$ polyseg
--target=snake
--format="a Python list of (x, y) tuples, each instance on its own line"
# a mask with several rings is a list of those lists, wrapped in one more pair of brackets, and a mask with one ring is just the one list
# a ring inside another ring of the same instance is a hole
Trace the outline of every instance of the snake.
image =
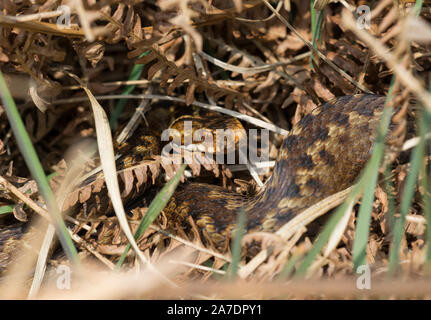
[[(181, 228), (187, 228), (187, 220), (190, 215), (205, 238), (213, 243), (217, 249), (226, 250), (235, 228), (239, 210), (244, 210), (246, 219), (246, 232), (274, 232), (305, 209), (326, 198), (351, 186), (371, 156), (385, 102), (385, 96), (370, 94), (358, 94), (337, 98), (317, 107), (295, 124), (283, 142), (271, 176), (263, 187), (257, 194), (249, 196), (229, 191), (223, 187), (201, 183), (187, 183), (179, 187), (164, 210), (169, 221), (173, 221)], [(393, 129), (391, 125), (388, 137)]]
[[(167, 218), (169, 227), (175, 231), (179, 228), (190, 229), (190, 216), (194, 221), (205, 241), (209, 241), (220, 251), (226, 250), (233, 236), (239, 211), (244, 210), (246, 221), (245, 228), (247, 233), (262, 232), (274, 232), (305, 209), (326, 198), (351, 186), (358, 177), (372, 153), (385, 103), (385, 96), (373, 94), (356, 94), (336, 98), (317, 107), (295, 124), (284, 139), (281, 146), (271, 175), (261, 189), (254, 194), (243, 194), (231, 191), (216, 185), (194, 182), (188, 182), (179, 185), (163, 211)], [(196, 119), (191, 116), (183, 116), (170, 126), (181, 130), (185, 120), (194, 120), (193, 125), (199, 128), (208, 127), (210, 131), (219, 128), (237, 128), (241, 123), (236, 119), (229, 122), (218, 116), (213, 116), (208, 119)], [(140, 140), (135, 138), (122, 150), (142, 150)], [(122, 162), (132, 162), (132, 155), (127, 155)], [(145, 139), (146, 145), (158, 139)], [(8, 234), (6, 229), (2, 229), (0, 234)]]

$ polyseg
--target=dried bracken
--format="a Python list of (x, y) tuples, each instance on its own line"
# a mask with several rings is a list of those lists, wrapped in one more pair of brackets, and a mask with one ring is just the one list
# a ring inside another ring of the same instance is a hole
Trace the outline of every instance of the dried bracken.
[[(66, 155), (71, 146), (97, 138), (93, 116), (83, 85), (97, 97), (109, 116), (114, 115), (111, 127), (116, 134), (136, 112), (140, 128), (146, 130), (145, 135), (160, 135), (178, 116), (204, 113), (198, 104), (218, 105), (288, 130), (320, 104), (340, 96), (368, 92), (385, 95), (392, 89), (392, 99), (388, 104), (396, 109), (387, 146), (373, 205), (366, 258), (377, 280), (383, 277), (388, 269), (393, 224), (391, 212), (398, 213), (410, 168), (410, 150), (405, 149), (405, 140), (419, 135), (414, 123), (421, 111), (417, 101), (429, 109), (431, 105), (426, 85), (431, 67), (430, 46), (430, 4), (425, 1), (416, 21), (413, 17), (414, 2), (385, 0), (376, 2), (367, 17), (355, 11), (364, 1), (314, 1), (314, 9), (308, 1), (291, 0), (272, 5), (266, 1), (185, 0), (135, 1), (98, 0), (88, 1), (6, 1), (0, 3), (0, 55), (1, 69), (32, 141), (47, 173), (55, 173), (50, 178), (51, 187), (57, 192), (66, 181), (74, 160)], [(301, 226), (301, 220), (288, 235), (263, 233), (248, 235), (243, 239), (244, 247), (256, 246), (262, 250), (253, 259), (243, 254), (238, 275), (246, 281), (230, 292), (230, 284), (214, 284), (214, 279), (227, 273), (222, 267), (231, 261), (230, 248), (224, 256), (217, 251), (209, 236), (198, 231), (197, 222), (190, 218), (190, 232), (172, 234), (167, 226), (167, 214), (163, 212), (136, 242), (147, 259), (169, 274), (180, 286), (167, 295), (158, 287), (152, 297), (195, 297), (192, 293), (209, 294), (198, 285), (207, 281), (213, 289), (222, 286), (217, 298), (233, 297), (272, 298), (279, 292), (290, 298), (338, 297), (345, 287), (353, 298), (357, 293), (343, 281), (354, 275), (353, 253), (358, 205), (346, 213), (345, 225), (333, 250), (318, 257), (309, 270), (310, 283), (292, 283), (292, 288), (306, 287), (293, 296), (285, 287), (273, 287), (297, 270), (325, 222), (326, 216)], [(110, 268), (117, 262), (128, 242), (114, 213), (98, 157), (83, 155), (86, 159), (76, 177), (76, 188), (63, 197), (62, 210), (70, 216), (67, 223), (85, 261)], [(0, 229), (8, 226), (8, 233), (0, 233), (0, 268), (17, 250), (20, 235), (34, 219), (35, 213), (45, 215), (44, 202), (23, 160), (4, 111), (4, 106), (0, 105), (0, 179)], [(132, 231), (136, 231), (152, 200), (164, 183), (174, 176), (181, 165), (168, 161), (150, 148), (149, 154), (123, 162), (129, 149), (117, 155), (117, 168), (123, 202), (130, 214), (128, 218)], [(424, 169), (420, 172), (412, 203), (407, 214), (400, 254), (403, 275), (413, 277), (425, 275), (427, 229), (423, 199), (429, 196), (424, 188), (429, 162), (424, 154)], [(182, 157), (194, 159), (181, 181), (189, 179), (213, 183), (252, 197), (270, 174), (250, 174), (233, 166), (217, 164), (213, 159), (172, 146)], [(270, 134), (270, 160), (276, 159), (283, 134)], [(152, 96), (140, 110), (135, 98), (118, 101), (110, 95)], [(254, 286), (256, 280), (271, 282), (259, 293)], [(136, 264), (132, 250), (126, 257), (126, 269)], [(384, 283), (376, 286), (378, 292), (395, 292)], [(411, 286), (400, 284), (400, 294), (411, 294)], [(57, 252), (51, 261), (53, 265), (64, 260)], [(336, 279), (338, 285), (331, 289), (325, 278)], [(149, 290), (136, 286), (137, 297)], [(133, 148), (137, 143), (132, 136), (127, 143)], [(182, 99), (183, 103), (169, 101), (170, 97)], [(311, 214), (313, 220), (327, 211)], [(84, 152), (78, 148), (71, 152), (80, 155)], [(247, 129), (257, 126), (243, 122)], [(121, 287), (120, 281), (113, 277), (116, 286)], [(322, 28), (311, 29), (320, 21)], [(419, 293), (425, 296), (430, 292), (424, 289)], [(322, 285), (318, 291), (312, 281)], [(420, 35), (414, 31), (419, 28), (424, 32)], [(345, 194), (335, 201), (342, 202)]]

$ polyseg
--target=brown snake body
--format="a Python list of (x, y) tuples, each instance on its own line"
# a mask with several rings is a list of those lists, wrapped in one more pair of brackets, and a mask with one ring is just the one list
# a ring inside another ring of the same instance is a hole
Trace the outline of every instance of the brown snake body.
[[(206, 240), (211, 240), (220, 251), (226, 248), (236, 221), (239, 208), (245, 208), (247, 223), (247, 232), (261, 231), (274, 232), (300, 212), (319, 201), (352, 185), (371, 155), (386, 97), (375, 95), (361, 94), (341, 97), (320, 106), (304, 117), (294, 126), (283, 143), (272, 175), (263, 188), (257, 195), (250, 197), (231, 192), (221, 187), (202, 183), (189, 183), (179, 186), (164, 211), (172, 228), (189, 228), (188, 217), (192, 217)], [(0, 235), (6, 231), (0, 231)]]
[(371, 155), (385, 101), (384, 96), (361, 94), (357, 95), (340, 97), (317, 108), (300, 120), (292, 129), (283, 143), (271, 177), (263, 189), (255, 197), (247, 198), (214, 185), (191, 183), (179, 187), (165, 210), (168, 215), (168, 220), (175, 221), (184, 227), (190, 214), (207, 239), (211, 240), (218, 249), (226, 248), (226, 239), (231, 238), (231, 233), (235, 226), (239, 207), (245, 208), (247, 223), (247, 232), (265, 231), (274, 232), (300, 212), (321, 200), (352, 185)]

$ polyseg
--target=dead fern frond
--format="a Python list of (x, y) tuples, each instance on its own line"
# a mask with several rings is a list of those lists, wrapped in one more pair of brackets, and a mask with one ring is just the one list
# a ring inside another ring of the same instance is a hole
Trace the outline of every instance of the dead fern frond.
[(188, 86), (186, 94), (186, 102), (189, 106), (195, 99), (194, 92), (201, 92), (205, 90), (210, 97), (217, 101), (223, 97), (226, 107), (232, 107), (233, 103), (240, 104), (245, 98), (241, 93), (231, 89), (219, 87), (215, 84), (211, 83), (207, 80), (196, 75), (192, 68), (188, 67), (180, 68), (173, 62), (168, 60), (160, 51), (158, 45), (154, 44), (149, 44), (145, 40), (133, 45), (137, 48), (128, 54), (128, 58), (133, 59), (145, 53), (149, 50), (151, 51), (143, 57), (137, 59), (134, 63), (141, 64), (148, 64), (154, 62), (148, 71), (148, 79), (151, 80), (157, 72), (162, 72), (163, 74), (160, 86), (163, 88), (167, 86), (169, 79), (174, 78), (167, 88), (167, 94), (172, 95), (175, 89), (182, 85), (187, 79), (188, 83)]

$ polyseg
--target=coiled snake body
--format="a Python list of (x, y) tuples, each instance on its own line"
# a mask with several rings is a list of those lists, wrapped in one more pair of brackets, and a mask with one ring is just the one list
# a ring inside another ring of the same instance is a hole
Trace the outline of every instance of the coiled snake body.
[(303, 117), (292, 129), (283, 143), (272, 175), (263, 190), (251, 199), (228, 191), (224, 188), (206, 184), (192, 183), (179, 187), (165, 210), (169, 219), (183, 225), (190, 214), (197, 225), (218, 248), (226, 247), (226, 239), (230, 238), (236, 222), (238, 209), (244, 207), (246, 214), (248, 232), (262, 231), (271, 232), (275, 231), (301, 211), (321, 200), (352, 185), (371, 154), (385, 100), (384, 96), (361, 94), (340, 97), (315, 109), (309, 114)]
[(375, 95), (361, 94), (341, 97), (316, 108), (297, 123), (283, 142), (273, 173), (263, 189), (256, 196), (248, 197), (227, 190), (221, 187), (202, 183), (187, 183), (178, 187), (164, 211), (172, 227), (189, 228), (188, 217), (191, 215), (205, 238), (211, 240), (221, 251), (227, 244), (235, 225), (239, 208), (245, 208), (248, 232), (264, 231), (269, 232), (275, 231), (301, 211), (321, 200), (352, 185), (365, 164), (370, 157), (386, 97)]

